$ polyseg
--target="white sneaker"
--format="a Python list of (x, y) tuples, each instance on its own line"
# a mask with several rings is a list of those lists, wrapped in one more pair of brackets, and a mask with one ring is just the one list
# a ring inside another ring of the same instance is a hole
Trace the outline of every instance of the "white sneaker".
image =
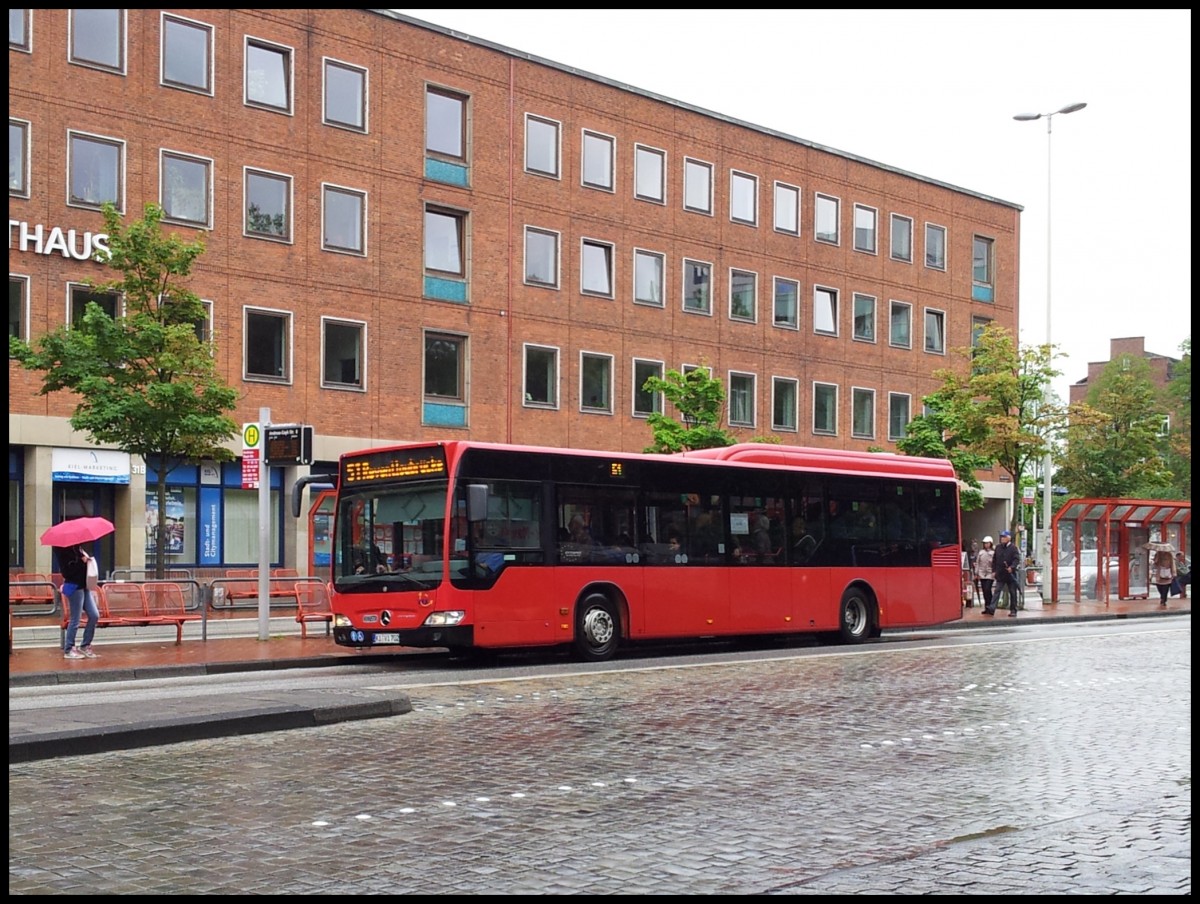
[(65, 659), (82, 659), (87, 658), (86, 655), (77, 648), (72, 648), (72, 649), (65, 651), (63, 655)]
[(99, 658), (99, 654), (97, 653), (90, 647), (79, 648), (79, 652), (81, 652), (84, 657), (90, 659)]

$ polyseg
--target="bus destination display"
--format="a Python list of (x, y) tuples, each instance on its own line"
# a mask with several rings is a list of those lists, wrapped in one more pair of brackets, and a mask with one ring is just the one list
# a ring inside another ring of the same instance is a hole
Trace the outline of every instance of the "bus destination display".
[(444, 454), (441, 449), (422, 448), (381, 451), (343, 460), (341, 482), (346, 485), (357, 485), (380, 481), (430, 478), (446, 475), (447, 469)]

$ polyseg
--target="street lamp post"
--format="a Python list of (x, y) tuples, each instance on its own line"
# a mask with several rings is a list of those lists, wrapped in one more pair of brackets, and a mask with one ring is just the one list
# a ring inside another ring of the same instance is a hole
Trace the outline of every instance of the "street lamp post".
[[(1013, 118), (1018, 121), (1034, 121), (1045, 118), (1047, 125), (1047, 150), (1046, 273), (1046, 345), (1050, 350), (1052, 339), (1051, 296), (1051, 254), (1052, 242), (1051, 219), (1052, 191), (1051, 148), (1051, 124), (1054, 116), (1076, 112), (1086, 107), (1086, 103), (1081, 102), (1068, 105), (1050, 113), (1017, 114)], [(1052, 482), (1052, 457), (1047, 444), (1042, 467), (1043, 495), (1043, 551), (1042, 565), (1044, 570), (1049, 567), (1051, 554), (1052, 512), (1051, 500)]]

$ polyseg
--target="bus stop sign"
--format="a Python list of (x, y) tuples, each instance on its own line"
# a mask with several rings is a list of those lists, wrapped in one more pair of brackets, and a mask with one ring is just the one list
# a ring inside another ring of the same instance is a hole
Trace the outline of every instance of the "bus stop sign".
[(269, 425), (264, 428), (265, 450), (265, 463), (271, 466), (308, 465), (312, 464), (313, 427), (308, 425), (296, 425)]

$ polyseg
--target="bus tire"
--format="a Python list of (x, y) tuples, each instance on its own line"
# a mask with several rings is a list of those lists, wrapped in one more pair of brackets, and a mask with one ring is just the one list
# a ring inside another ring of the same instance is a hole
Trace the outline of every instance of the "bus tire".
[(620, 641), (620, 621), (614, 603), (603, 593), (596, 592), (588, 595), (577, 608), (574, 640), (573, 645), (576, 656), (585, 661), (596, 662), (608, 660), (615, 654)]
[(844, 644), (856, 644), (861, 643), (871, 636), (874, 623), (873, 607), (866, 592), (862, 588), (852, 587), (845, 592), (840, 605), (838, 641)]

